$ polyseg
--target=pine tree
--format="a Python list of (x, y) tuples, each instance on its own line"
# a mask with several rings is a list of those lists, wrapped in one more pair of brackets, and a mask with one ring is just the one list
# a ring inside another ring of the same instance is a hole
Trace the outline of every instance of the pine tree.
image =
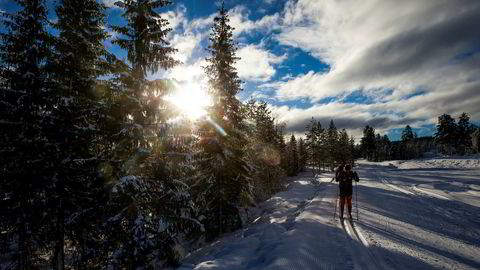
[(241, 105), (240, 101), (236, 98), (236, 94), (241, 91), (241, 81), (234, 65), (239, 59), (236, 55), (237, 46), (233, 39), (233, 27), (229, 25), (229, 17), (223, 3), (219, 11), (219, 15), (214, 18), (214, 24), (209, 38), (210, 42), (208, 50), (211, 56), (206, 59), (208, 65), (204, 68), (207, 75), (211, 94), (214, 100), (213, 111), (214, 115), (219, 119), (228, 119), (225, 123), (230, 128), (238, 128), (242, 121)]
[(364, 130), (363, 132), (363, 136), (361, 140), (361, 148), (363, 156), (364, 157), (371, 162), (374, 158), (375, 148), (375, 132), (374, 128), (367, 125)]
[(350, 158), (349, 163), (352, 164), (352, 168), (354, 164), (354, 161), (357, 157), (356, 149), (355, 144), (355, 139), (352, 135), (350, 138), (349, 144), (350, 150)]
[(313, 117), (309, 124), (306, 128), (307, 129), (306, 138), (306, 146), (308, 155), (308, 159), (313, 167), (313, 172), (315, 175), (315, 167), (317, 167), (319, 171), (321, 167), (326, 167), (324, 166), (328, 161), (328, 152), (329, 154), (327, 131), (323, 129), (321, 123), (316, 121)]
[(480, 128), (476, 128), (472, 133), (471, 137), (472, 143), (472, 147), (474, 152), (480, 152)]
[(297, 175), (299, 170), (298, 166), (299, 162), (298, 153), (298, 149), (296, 139), (293, 133), (290, 137), (289, 144), (288, 142), (287, 149), (288, 169), (288, 174), (289, 176), (293, 176)]
[(374, 161), (376, 162), (383, 161), (383, 151), (384, 147), (382, 137), (381, 135), (377, 133), (375, 136), (375, 148)]
[(208, 79), (209, 90), (214, 101), (208, 118), (200, 124), (203, 133), (197, 146), (198, 151), (195, 156), (197, 173), (194, 178), (196, 182), (193, 188), (200, 215), (202, 215), (206, 230), (207, 239), (211, 240), (220, 234), (234, 230), (243, 225), (242, 214), (243, 208), (253, 202), (253, 198), (250, 181), (251, 167), (245, 154), (245, 148), (246, 142), (243, 119), (244, 115), (240, 101), (235, 97), (240, 90), (241, 83), (234, 65), (238, 59), (236, 55), (237, 47), (233, 40), (233, 29), (229, 24), (229, 17), (223, 4), (214, 20), (208, 50), (210, 55), (206, 60), (208, 64), (204, 69)]
[(314, 119), (313, 116), (309, 124), (307, 125), (306, 130), (305, 136), (306, 136), (305, 142), (307, 154), (307, 161), (311, 164), (313, 168), (313, 172), (315, 173), (315, 167), (317, 163), (319, 154), (318, 151), (318, 139), (316, 129), (317, 131), (317, 123)]
[[(87, 226), (94, 218), (95, 209), (98, 203), (94, 198), (101, 195), (103, 183), (99, 182), (95, 169), (105, 157), (102, 153), (94, 151), (99, 143), (101, 124), (106, 108), (100, 100), (103, 94), (99, 89), (97, 78), (102, 75), (107, 74), (107, 64), (106, 58), (112, 58), (104, 47), (103, 42), (108, 37), (104, 28), (105, 16), (105, 7), (94, 0), (79, 1), (61, 0), (55, 11), (59, 20), (53, 25), (59, 32), (59, 36), (54, 41), (55, 52), (49, 61), (49, 68), (52, 75), (52, 84), (58, 101), (52, 115), (55, 121), (48, 131), (49, 141), (57, 145), (56, 164), (58, 164), (56, 172), (58, 179), (55, 183), (54, 189), (49, 198), (56, 214), (53, 234), (55, 239), (55, 249), (53, 259), (53, 269), (63, 269), (65, 265), (65, 257), (64, 250), (66, 234), (75, 237), (85, 236), (94, 226)], [(72, 240), (82, 243), (91, 242), (86, 239), (77, 238)]]
[(382, 150), (383, 156), (383, 160), (390, 160), (391, 158), (391, 143), (389, 139), (388, 135), (384, 135), (382, 138), (382, 144), (383, 148)]
[(245, 106), (247, 122), (252, 124), (246, 129), (248, 133), (247, 155), (249, 163), (253, 165), (252, 177), (253, 189), (253, 193), (256, 201), (262, 201), (268, 198), (275, 192), (281, 189), (281, 180), (285, 173), (281, 166), (281, 145), (279, 141), (279, 135), (278, 130), (275, 125), (275, 119), (271, 116), (271, 112), (267, 107), (267, 102), (261, 102), (257, 103), (255, 100), (251, 99)]
[(319, 135), (318, 133), (319, 143), (319, 156), (318, 165), (321, 166), (323, 171), (324, 171), (328, 170), (325, 168), (330, 167), (330, 163), (331, 159), (329, 154), (331, 149), (329, 145), (328, 129), (323, 129), (318, 131)]
[(305, 146), (304, 139), (302, 138), (299, 139), (298, 147), (298, 151), (299, 167), (299, 172), (304, 172), (306, 168), (307, 160), (307, 154)]
[(287, 143), (285, 142), (284, 133), (285, 125), (283, 124), (278, 124), (280, 125), (276, 125), (277, 134), (278, 134), (277, 138), (278, 144), (278, 148), (280, 152), (280, 165), (283, 170), (287, 173), (288, 173), (288, 165), (287, 158), (288, 160), (287, 153)]
[(187, 186), (178, 180), (164, 150), (168, 141), (167, 133), (168, 129), (167, 122), (169, 115), (162, 108), (164, 103), (163, 98), (171, 89), (168, 83), (161, 81), (149, 81), (146, 75), (156, 73), (160, 68), (169, 69), (180, 63), (171, 56), (178, 50), (171, 47), (166, 37), (171, 31), (168, 21), (156, 11), (172, 3), (165, 0), (127, 0), (116, 3), (123, 8), (126, 25), (112, 27), (120, 36), (112, 42), (127, 50), (128, 68), (115, 77), (112, 83), (115, 90), (113, 96), (114, 105), (109, 113), (112, 120), (110, 124), (113, 130), (112, 158), (116, 161), (105, 165), (105, 168), (113, 167), (113, 173), (106, 169), (105, 177), (109, 179), (111, 188), (105, 214), (108, 218), (104, 222), (103, 227), (108, 241), (104, 244), (109, 256), (108, 260), (112, 268), (123, 268), (160, 267), (170, 264), (175, 264), (179, 257), (175, 248), (178, 243), (177, 235), (187, 227), (198, 224), (191, 216), (192, 212)]
[(459, 118), (457, 128), (458, 144), (460, 149), (459, 150), (461, 154), (465, 154), (470, 147), (472, 146), (471, 135), (473, 131), (473, 127), (470, 123), (470, 118), (464, 111)]
[(400, 147), (401, 155), (402, 159), (410, 159), (415, 157), (415, 137), (416, 137), (412, 129), (408, 124), (402, 132), (401, 143)]
[(338, 132), (333, 120), (331, 120), (330, 123), (329, 127), (327, 131), (327, 137), (328, 161), (331, 171), (335, 167), (335, 163), (338, 159), (339, 152), (338, 149), (339, 144), (338, 141)]
[(167, 20), (162, 18), (155, 10), (171, 4), (168, 0), (146, 0), (142, 1), (129, 0), (116, 3), (123, 7), (124, 11), (123, 16), (127, 22), (127, 26), (111, 26), (121, 36), (112, 42), (119, 45), (123, 49), (127, 50), (127, 59), (131, 67), (128, 73), (123, 75), (119, 81), (125, 93), (124, 99), (121, 105), (126, 128), (123, 134), (131, 134), (127, 144), (123, 147), (128, 155), (133, 150), (140, 148), (146, 149), (150, 145), (149, 138), (155, 137), (155, 132), (158, 128), (166, 120), (158, 109), (158, 105), (165, 91), (158, 92), (155, 83), (147, 81), (146, 76), (150, 73), (155, 73), (161, 68), (167, 70), (179, 64), (171, 55), (178, 51), (171, 47), (167, 40), (167, 36), (171, 29)]
[(339, 134), (338, 144), (337, 153), (338, 153), (337, 162), (341, 164), (345, 164), (350, 163), (352, 158), (350, 157), (352, 156), (350, 143), (348, 134), (345, 129), (342, 129)]
[(435, 134), (435, 140), (436, 144), (440, 146), (443, 153), (447, 153), (452, 154), (454, 149), (456, 148), (457, 142), (457, 133), (458, 129), (454, 119), (448, 114), (444, 114), (438, 118), (437, 130)]
[(414, 137), (414, 134), (412, 129), (408, 124), (402, 132), (401, 140), (404, 142), (408, 142), (413, 141)]
[(41, 267), (45, 267), (45, 261), (37, 255), (48, 248), (45, 244), (46, 232), (51, 217), (47, 211), (47, 202), (46, 197), (55, 179), (54, 171), (56, 164), (52, 161), (55, 154), (55, 145), (49, 144), (44, 128), (45, 124), (52, 122), (51, 113), (54, 104), (54, 97), (49, 85), (45, 64), (50, 54), (50, 36), (45, 29), (47, 22), (46, 16), (47, 12), (45, 3), (41, 0), (16, 0), (20, 10), (13, 14), (2, 13), (3, 18), (2, 22), (7, 32), (1, 33), (0, 56), (2, 87), (0, 91), (1, 102), (0, 109), (0, 148), (2, 152), (0, 156), (0, 183), (2, 191), (0, 218), (2, 227), (1, 242), (17, 248), (7, 251), (16, 262), (15, 269), (29, 269)]

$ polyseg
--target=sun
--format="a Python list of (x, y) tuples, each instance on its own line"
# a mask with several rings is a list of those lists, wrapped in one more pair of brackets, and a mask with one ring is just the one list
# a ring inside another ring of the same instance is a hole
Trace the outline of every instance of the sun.
[(174, 93), (165, 97), (165, 101), (166, 100), (172, 103), (187, 117), (192, 120), (196, 120), (207, 114), (207, 107), (211, 106), (212, 102), (211, 98), (206, 91), (201, 88), (201, 86), (192, 82), (190, 82), (183, 85), (179, 85)]

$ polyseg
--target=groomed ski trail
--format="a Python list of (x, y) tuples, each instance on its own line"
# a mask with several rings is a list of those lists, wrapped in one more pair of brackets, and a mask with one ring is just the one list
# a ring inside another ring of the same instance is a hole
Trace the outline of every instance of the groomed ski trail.
[[(315, 190), (306, 200), (302, 200), (295, 206), (295, 210), (285, 213), (284, 217), (278, 215), (277, 211), (267, 213), (261, 218), (261, 222), (249, 226), (243, 230), (220, 241), (213, 247), (203, 250), (201, 256), (197, 254), (192, 254), (179, 269), (283, 269), (287, 270), (300, 269), (390, 269), (375, 256), (369, 249), (369, 245), (367, 241), (356, 228), (349, 228), (353, 232), (350, 236), (339, 224), (338, 219), (333, 220), (334, 208), (339, 185), (330, 182), (333, 174), (325, 174), (314, 180), (309, 172), (298, 179), (297, 183), (307, 183)], [(297, 191), (291, 190), (285, 194), (281, 194), (271, 199), (276, 200), (280, 197)]]
[[(358, 185), (359, 220), (353, 220), (353, 226), (347, 222), (343, 223), (333, 217), (338, 189), (338, 184), (330, 182), (332, 174), (324, 174), (314, 180), (309, 172), (293, 179), (288, 190), (278, 193), (263, 205), (264, 214), (254, 223), (241, 230), (226, 236), (187, 257), (179, 269), (283, 269), (287, 270), (302, 269), (480, 269), (480, 229), (480, 171), (473, 169), (414, 168), (400, 169), (384, 164), (362, 162), (355, 168), (361, 179)], [(447, 200), (415, 189), (415, 187), (444, 196)], [(356, 219), (355, 202), (353, 212)], [(447, 187), (442, 189), (434, 187)]]
[[(376, 164), (368, 162), (357, 167), (360, 176), (365, 178), (364, 185), (359, 193), (359, 200), (363, 203), (360, 208), (364, 216), (362, 224), (366, 238), (382, 251), (387, 250), (392, 251), (394, 256), (382, 256), (386, 262), (394, 268), (401, 269), (480, 269), (480, 260), (477, 253), (480, 249), (479, 210), (475, 205), (478, 200), (478, 196), (472, 200), (471, 195), (476, 193), (467, 189), (457, 193), (454, 189), (425, 189), (429, 186), (438, 186), (442, 187), (447, 185), (467, 187), (476, 186), (480, 180), (480, 171), (474, 169), (432, 168), (412, 168), (400, 169), (384, 164)], [(468, 194), (470, 201), (456, 199), (462, 198), (463, 194)]]

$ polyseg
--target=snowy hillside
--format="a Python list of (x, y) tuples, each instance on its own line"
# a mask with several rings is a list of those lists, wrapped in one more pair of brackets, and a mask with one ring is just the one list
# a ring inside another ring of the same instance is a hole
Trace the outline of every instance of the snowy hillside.
[(361, 177), (358, 187), (358, 221), (354, 202), (354, 225), (333, 218), (338, 185), (330, 182), (332, 175), (327, 173), (314, 180), (309, 172), (299, 176), (286, 192), (279, 193), (263, 205), (264, 215), (253, 224), (198, 251), (186, 258), (179, 269), (382, 269), (480, 269), (480, 169), (478, 159), (424, 159), (415, 161), (375, 163), (362, 162), (355, 168)]

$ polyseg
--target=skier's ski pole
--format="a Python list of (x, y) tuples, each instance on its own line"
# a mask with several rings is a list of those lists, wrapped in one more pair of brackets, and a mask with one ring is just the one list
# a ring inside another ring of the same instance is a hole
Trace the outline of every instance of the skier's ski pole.
[(358, 203), (358, 192), (357, 181), (355, 181), (355, 194), (356, 192), (355, 197), (356, 210), (357, 214), (357, 221), (359, 220), (359, 216)]

